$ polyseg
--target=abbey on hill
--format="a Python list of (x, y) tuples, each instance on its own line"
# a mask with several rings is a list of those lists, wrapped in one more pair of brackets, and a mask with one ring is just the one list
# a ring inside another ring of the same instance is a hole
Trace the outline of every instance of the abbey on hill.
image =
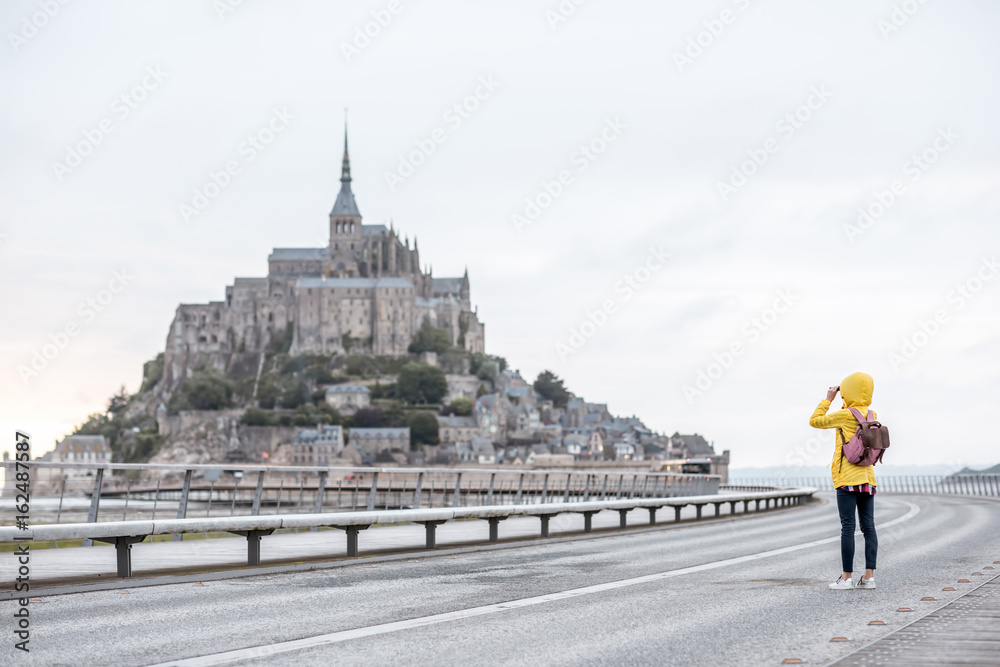
[(364, 224), (352, 191), (346, 128), (340, 190), (329, 216), (329, 245), (321, 248), (275, 248), (268, 259), (268, 277), (238, 278), (226, 288), (225, 301), (179, 305), (170, 329), (165, 352), (165, 375), (170, 379), (183, 379), (185, 369), (192, 367), (192, 357), (218, 357), (235, 352), (262, 353), (274, 338), (291, 336), (290, 353), (403, 355), (424, 318), (449, 332), (452, 343), (472, 352), (484, 352), (484, 327), (471, 305), (468, 272), (460, 277), (433, 278), (431, 270), (421, 270), (416, 238), (411, 249), (408, 238), (401, 239), (393, 226)]

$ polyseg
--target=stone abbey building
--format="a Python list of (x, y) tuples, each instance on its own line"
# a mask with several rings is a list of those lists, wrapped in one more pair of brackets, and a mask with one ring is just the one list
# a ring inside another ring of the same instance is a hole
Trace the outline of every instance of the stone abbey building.
[(238, 278), (225, 290), (225, 300), (206, 304), (183, 304), (178, 307), (168, 337), (165, 355), (167, 376), (179, 380), (197, 359), (223, 368), (229, 355), (258, 356), (275, 337), (291, 335), (290, 354), (316, 353), (335, 354), (349, 353), (403, 355), (426, 315), (434, 325), (450, 332), (452, 342), (474, 352), (484, 352), (484, 327), (471, 305), (468, 271), (462, 277), (436, 278), (421, 269), (416, 237), (411, 248), (408, 238), (401, 239), (392, 225), (364, 225), (352, 189), (346, 129), (340, 190), (329, 216), (329, 244), (321, 248), (275, 248), (268, 259), (268, 277)]

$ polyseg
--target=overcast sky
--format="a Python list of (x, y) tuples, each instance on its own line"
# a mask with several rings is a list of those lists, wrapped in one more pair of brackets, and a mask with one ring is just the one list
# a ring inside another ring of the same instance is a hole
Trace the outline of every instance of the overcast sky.
[[(119, 385), (138, 390), (143, 362), (161, 352), (177, 304), (220, 300), (235, 276), (265, 276), (271, 248), (325, 246), (329, 211), (338, 192), (344, 110), (348, 106), (354, 191), (366, 224), (389, 222), (420, 244), (421, 258), (439, 278), (469, 271), (473, 302), (486, 326), (486, 351), (503, 356), (529, 380), (550, 368), (577, 394), (664, 432), (702, 433), (739, 466), (827, 463), (833, 435), (812, 430), (807, 419), (827, 388), (858, 369), (875, 377), (874, 407), (893, 433), (893, 463), (997, 464), (996, 407), (1000, 382), (999, 100), (1000, 9), (987, 0), (905, 4), (909, 15), (888, 0), (686, 2), (571, 0), (307, 2), (255, 0), (65, 3), (9, 0), (0, 5), (2, 113), (0, 125), (0, 300), (0, 426), (10, 450), (16, 428), (32, 433), (39, 454), (104, 404)], [(37, 375), (22, 370), (68, 327), (74, 333)]]

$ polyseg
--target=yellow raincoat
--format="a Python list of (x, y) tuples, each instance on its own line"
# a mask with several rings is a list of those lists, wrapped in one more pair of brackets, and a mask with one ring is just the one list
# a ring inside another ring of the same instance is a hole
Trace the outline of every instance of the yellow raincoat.
[[(843, 380), (840, 386), (840, 390), (844, 403), (841, 410), (827, 414), (831, 401), (821, 400), (808, 422), (815, 428), (827, 429), (836, 428), (836, 438), (834, 457), (831, 465), (834, 488), (866, 484), (877, 485), (873, 466), (855, 466), (842, 456), (842, 447), (855, 433), (859, 423), (848, 408), (855, 408), (864, 416), (869, 409), (874, 389), (874, 382), (870, 375), (858, 372), (854, 373)], [(875, 412), (871, 410), (871, 419), (877, 419)]]

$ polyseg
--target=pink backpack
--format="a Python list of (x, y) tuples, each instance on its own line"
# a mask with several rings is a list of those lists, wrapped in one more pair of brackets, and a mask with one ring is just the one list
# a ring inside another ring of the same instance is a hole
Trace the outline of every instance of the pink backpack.
[(846, 457), (849, 462), (855, 465), (865, 467), (881, 462), (884, 451), (890, 446), (888, 428), (873, 420), (868, 420), (871, 415), (870, 411), (863, 417), (857, 408), (849, 408), (852, 413), (858, 421), (859, 425), (853, 437), (842, 446), (842, 458)]

